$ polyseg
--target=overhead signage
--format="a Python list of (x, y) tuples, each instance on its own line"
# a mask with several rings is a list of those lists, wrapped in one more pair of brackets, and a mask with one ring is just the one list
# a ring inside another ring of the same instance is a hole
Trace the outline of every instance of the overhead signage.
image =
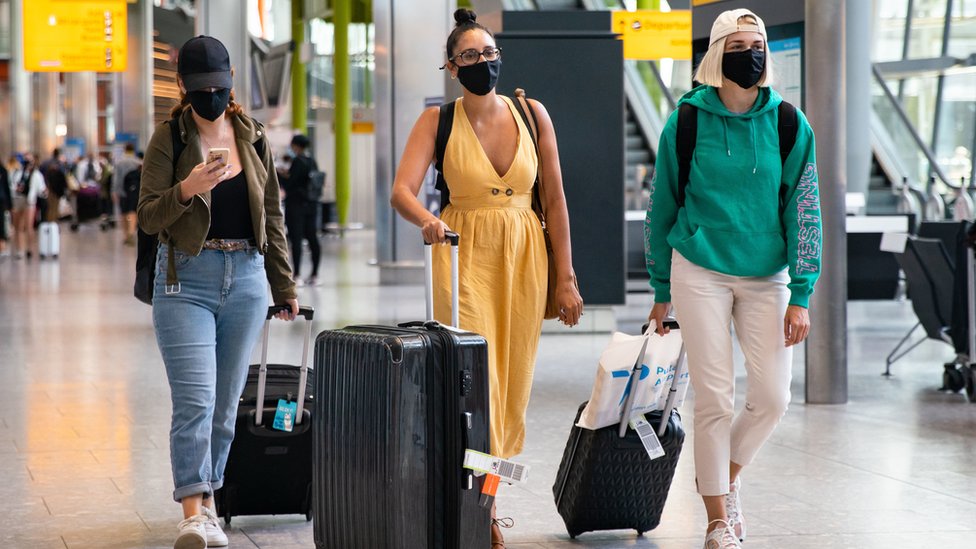
[(52, 72), (125, 72), (127, 60), (127, 0), (23, 0), (23, 45), (25, 69), (29, 71)]
[(613, 32), (620, 34), (624, 43), (624, 59), (651, 60), (666, 58), (687, 60), (692, 57), (692, 19), (690, 10), (678, 10), (667, 12), (652, 10), (620, 11), (613, 11)]

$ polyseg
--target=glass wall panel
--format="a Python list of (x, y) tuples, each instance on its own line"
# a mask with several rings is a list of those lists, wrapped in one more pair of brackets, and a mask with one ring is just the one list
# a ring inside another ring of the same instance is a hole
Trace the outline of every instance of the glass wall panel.
[(910, 37), (909, 58), (928, 58), (941, 56), (943, 43), (945, 15), (948, 0), (915, 0), (913, 12)]
[[(334, 29), (332, 24), (317, 19), (311, 22), (311, 33), (316, 55), (307, 66), (308, 76), (309, 105), (310, 109), (331, 108), (334, 100), (334, 73), (333, 69)], [(351, 97), (354, 108), (368, 108), (373, 106), (372, 81), (375, 68), (374, 45), (374, 33), (372, 24), (349, 24), (350, 75)]]
[(874, 22), (874, 50), (872, 59), (876, 62), (901, 60), (902, 56), (908, 0), (877, 0), (875, 4), (877, 16)]
[(952, 182), (957, 184), (963, 176), (969, 178), (972, 166), (974, 135), (976, 128), (976, 73), (949, 75), (944, 80), (944, 91), (939, 134), (935, 150), (936, 158)]
[[(912, 129), (905, 125), (897, 114), (894, 106), (886, 97), (875, 80), (872, 88), (872, 102), (874, 112), (883, 125), (893, 145), (897, 161), (905, 171), (911, 183), (921, 185), (926, 183), (931, 172), (931, 168), (927, 159), (912, 137)], [(926, 135), (931, 135), (936, 85), (936, 78), (914, 78), (906, 81), (905, 94), (903, 104), (912, 125), (927, 141)], [(897, 82), (889, 79), (886, 83), (890, 90), (897, 89)], [(928, 121), (924, 126), (919, 124)]]
[(948, 55), (960, 58), (964, 58), (976, 52), (976, 1), (970, 0), (954, 0), (951, 26)]

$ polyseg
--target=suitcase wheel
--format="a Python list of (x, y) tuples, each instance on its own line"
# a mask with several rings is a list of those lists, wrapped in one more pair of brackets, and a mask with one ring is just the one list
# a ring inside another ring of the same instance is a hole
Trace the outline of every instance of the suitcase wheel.
[(961, 368), (965, 378), (965, 392), (970, 402), (976, 402), (976, 364), (963, 365)]
[(963, 369), (957, 368), (955, 364), (949, 363), (944, 365), (943, 385), (943, 389), (953, 392), (957, 392), (966, 387), (967, 383), (968, 372), (964, 372)]

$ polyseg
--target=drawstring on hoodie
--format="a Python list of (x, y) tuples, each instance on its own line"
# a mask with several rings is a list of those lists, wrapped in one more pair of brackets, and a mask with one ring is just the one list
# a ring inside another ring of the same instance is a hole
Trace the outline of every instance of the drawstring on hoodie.
[(727, 121), (726, 117), (722, 116), (721, 118), (723, 122), (724, 132), (725, 141), (727, 150), (727, 156), (731, 157), (731, 152)]
[(752, 172), (754, 175), (757, 171), (758, 165), (758, 146), (756, 133), (755, 118), (750, 118), (751, 134), (753, 143), (754, 161), (754, 166)]
[[(757, 172), (758, 166), (758, 145), (755, 118), (750, 118), (750, 132), (752, 140), (754, 159), (754, 166), (752, 170), (753, 175)], [(727, 156), (731, 157), (731, 146), (730, 142), (727, 118), (723, 116), (721, 118), (723, 122), (724, 134), (727, 152)]]

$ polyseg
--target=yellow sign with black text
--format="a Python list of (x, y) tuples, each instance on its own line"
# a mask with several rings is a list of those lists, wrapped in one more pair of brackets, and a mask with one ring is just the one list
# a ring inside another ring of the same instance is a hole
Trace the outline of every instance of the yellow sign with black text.
[(121, 72), (126, 70), (127, 58), (127, 0), (23, 0), (23, 38), (24, 66), (27, 71), (58, 72)]
[(624, 43), (624, 59), (651, 60), (666, 58), (686, 60), (692, 57), (692, 19), (690, 10), (677, 10), (669, 12), (662, 12), (654, 10), (639, 10), (635, 11), (613, 11), (613, 32), (620, 34)]

